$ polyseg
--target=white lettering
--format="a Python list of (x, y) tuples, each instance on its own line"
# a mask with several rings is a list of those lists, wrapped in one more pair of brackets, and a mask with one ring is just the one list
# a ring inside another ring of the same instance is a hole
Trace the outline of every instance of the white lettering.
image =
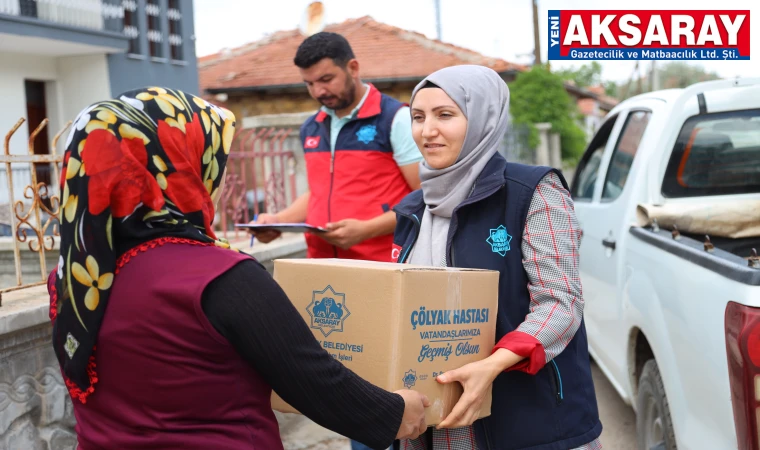
[(592, 45), (601, 45), (601, 37), (604, 36), (605, 40), (608, 45), (617, 45), (617, 43), (609, 28), (610, 23), (615, 19), (616, 15), (608, 15), (602, 21), (600, 15), (591, 15), (592, 27)]
[(668, 41), (667, 36), (661, 16), (657, 15), (653, 15), (651, 18), (646, 31), (643, 43), (644, 46), (651, 45), (654, 41), (664, 46), (668, 46)]
[(737, 38), (738, 32), (746, 16), (744, 15), (737, 15), (736, 19), (732, 22), (729, 16), (725, 15), (721, 15), (720, 17), (723, 24), (726, 29), (728, 36), (728, 46), (737, 46)]
[(571, 45), (576, 41), (583, 45), (589, 45), (588, 37), (587, 37), (581, 16), (577, 15), (572, 15), (569, 22), (568, 29), (563, 44), (567, 46)]
[(619, 26), (621, 31), (630, 36), (620, 35), (619, 38), (620, 43), (626, 46), (636, 46), (641, 40), (641, 32), (638, 27), (631, 25), (634, 24), (639, 25), (641, 22), (638, 16), (634, 14), (626, 14), (621, 17)]
[(551, 47), (553, 47), (560, 44), (559, 43), (558, 39), (559, 37), (559, 19), (552, 16), (551, 21)]
[(682, 36), (686, 38), (686, 45), (695, 46), (695, 39), (693, 31), (695, 24), (694, 17), (687, 15), (673, 15), (671, 18), (671, 45), (680, 45), (680, 37)]
[(719, 46), (723, 44), (714, 15), (707, 15), (704, 19), (697, 41), (697, 45), (704, 45), (708, 40)]

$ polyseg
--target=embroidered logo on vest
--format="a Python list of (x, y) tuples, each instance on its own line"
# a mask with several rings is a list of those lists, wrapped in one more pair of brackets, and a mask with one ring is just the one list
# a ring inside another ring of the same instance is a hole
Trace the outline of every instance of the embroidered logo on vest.
[(374, 140), (377, 135), (377, 129), (375, 125), (363, 125), (356, 133), (358, 140), (365, 144), (368, 144)]
[(313, 295), (311, 303), (305, 308), (311, 317), (311, 328), (320, 330), (326, 338), (333, 332), (340, 332), (344, 331), (344, 322), (351, 312), (346, 308), (345, 301), (345, 294), (336, 292), (329, 284), (326, 288), (320, 291), (313, 291)]
[(491, 247), (493, 253), (497, 253), (502, 256), (506, 256), (506, 252), (510, 250), (510, 243), (512, 239), (512, 236), (508, 234), (506, 227), (501, 225), (495, 229), (490, 229), (488, 238), (486, 241)]
[(408, 370), (410, 371), (406, 372), (403, 378), (404, 387), (407, 389), (410, 389), (416, 384), (417, 378), (416, 372), (413, 370)]
[(307, 137), (304, 142), (304, 148), (307, 149), (316, 149), (319, 145), (321, 137), (319, 136), (315, 136), (317, 137)]

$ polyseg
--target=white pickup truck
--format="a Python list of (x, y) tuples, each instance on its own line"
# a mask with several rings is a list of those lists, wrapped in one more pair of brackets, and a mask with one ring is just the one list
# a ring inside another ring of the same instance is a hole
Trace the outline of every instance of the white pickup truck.
[[(690, 233), (682, 228), (638, 224), (642, 204), (665, 210), (713, 205), (752, 204), (760, 199), (760, 78), (703, 82), (684, 89), (658, 91), (634, 97), (617, 105), (609, 114), (591, 142), (576, 171), (571, 187), (575, 207), (584, 235), (580, 252), (580, 267), (585, 303), (585, 318), (591, 355), (622, 397), (636, 411), (638, 447), (647, 450), (720, 449), (760, 450), (760, 260), (751, 257), (754, 247), (760, 249), (760, 234), (740, 238)], [(746, 213), (758, 217), (757, 207)]]

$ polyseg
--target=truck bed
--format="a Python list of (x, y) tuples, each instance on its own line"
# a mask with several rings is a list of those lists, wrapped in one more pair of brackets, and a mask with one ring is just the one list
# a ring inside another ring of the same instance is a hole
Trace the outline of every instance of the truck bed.
[(719, 238), (711, 239), (715, 248), (711, 253), (704, 250), (704, 240), (697, 240), (695, 236), (681, 234), (679, 239), (673, 239), (671, 231), (662, 229), (655, 231), (650, 227), (631, 226), (630, 232), (634, 237), (717, 273), (732, 280), (751, 286), (760, 286), (760, 269), (748, 266), (748, 259), (752, 248), (760, 247), (760, 238), (756, 237), (737, 239)]

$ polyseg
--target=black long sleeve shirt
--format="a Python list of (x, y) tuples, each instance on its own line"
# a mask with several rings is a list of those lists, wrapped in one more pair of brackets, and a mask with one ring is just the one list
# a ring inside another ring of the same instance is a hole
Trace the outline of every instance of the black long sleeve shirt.
[(405, 404), (401, 396), (388, 392), (365, 381), (332, 357), (322, 348), (284, 292), (265, 269), (254, 260), (247, 260), (238, 264), (208, 285), (202, 296), (202, 307), (211, 324), (226, 338), (242, 357), (256, 369), (280, 397), (307, 417), (322, 426), (373, 448), (381, 449), (388, 448), (394, 440), (402, 420)]

